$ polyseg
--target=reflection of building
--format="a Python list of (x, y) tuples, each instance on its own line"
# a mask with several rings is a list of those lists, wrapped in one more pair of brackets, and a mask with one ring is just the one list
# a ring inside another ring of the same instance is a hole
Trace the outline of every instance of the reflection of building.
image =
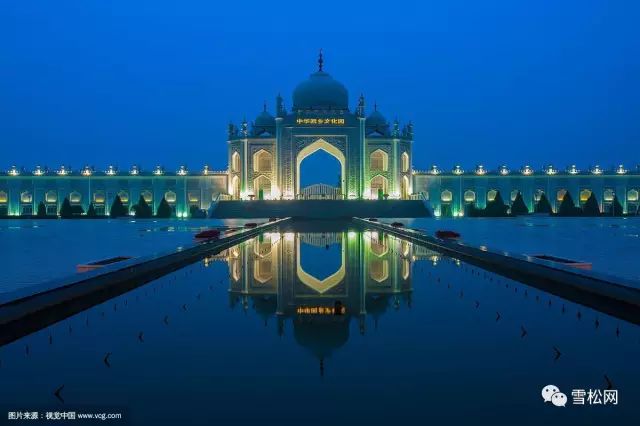
[[(241, 304), (244, 309), (254, 308), (266, 321), (273, 316), (278, 317), (278, 331), (282, 333), (288, 320), (292, 323), (294, 336), (298, 343), (308, 348), (321, 359), (330, 355), (331, 351), (348, 341), (350, 320), (356, 318), (361, 333), (365, 332), (365, 315), (371, 315), (375, 322), (388, 308), (399, 308), (403, 299), (410, 304), (412, 274), (413, 248), (411, 244), (390, 236), (373, 233), (340, 232), (336, 233), (273, 233), (258, 237), (226, 251), (226, 257), (229, 266), (231, 305)], [(339, 246), (340, 266), (318, 278), (304, 268), (308, 261), (323, 262), (323, 259), (304, 259), (303, 245), (312, 245), (320, 247)]]
[[(179, 217), (187, 216), (191, 206), (207, 209), (212, 201), (220, 199), (363, 198), (409, 198), (428, 199), (438, 216), (460, 216), (470, 206), (483, 207), (499, 192), (507, 204), (512, 203), (520, 191), (530, 212), (543, 192), (555, 211), (567, 190), (577, 204), (583, 205), (593, 192), (603, 212), (609, 211), (617, 197), (625, 213), (637, 213), (640, 205), (640, 169), (628, 170), (621, 165), (608, 171), (596, 165), (584, 171), (572, 166), (563, 171), (549, 165), (538, 171), (524, 165), (519, 171), (503, 166), (494, 171), (478, 166), (471, 172), (457, 166), (450, 170), (442, 170), (435, 166), (426, 171), (414, 171), (412, 149), (414, 131), (411, 122), (401, 127), (397, 120), (390, 124), (374, 104), (373, 111), (367, 113), (363, 95), (350, 108), (347, 88), (324, 71), (320, 56), (317, 70), (294, 89), (291, 109), (285, 108), (283, 97), (277, 96), (274, 116), (269, 113), (265, 104), (262, 112), (251, 123), (243, 120), (239, 126), (229, 123), (227, 134), (228, 169), (224, 171), (190, 170), (183, 166), (175, 171), (165, 171), (161, 166), (147, 172), (135, 166), (126, 171), (110, 166), (102, 172), (88, 166), (76, 172), (64, 166), (54, 171), (39, 166), (30, 172), (14, 166), (0, 176), (0, 216), (33, 214), (41, 201), (49, 215), (57, 214), (65, 197), (73, 205), (82, 206), (85, 212), (92, 203), (98, 215), (106, 214), (116, 195), (130, 208), (141, 196), (156, 210), (163, 197)], [(302, 188), (300, 182), (300, 166), (303, 160), (321, 149), (340, 162), (340, 178), (336, 186), (318, 185)]]

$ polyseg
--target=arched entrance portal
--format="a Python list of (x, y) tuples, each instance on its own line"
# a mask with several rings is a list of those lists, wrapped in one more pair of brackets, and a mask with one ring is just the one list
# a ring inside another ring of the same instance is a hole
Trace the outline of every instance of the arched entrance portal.
[(346, 159), (343, 153), (333, 145), (322, 139), (319, 139), (314, 142), (306, 146), (297, 153), (296, 160), (296, 179), (295, 194), (299, 194), (301, 190), (301, 164), (303, 160), (318, 151), (322, 150), (327, 153), (336, 158), (340, 164), (340, 174), (341, 178), (340, 187), (342, 195), (346, 194)]

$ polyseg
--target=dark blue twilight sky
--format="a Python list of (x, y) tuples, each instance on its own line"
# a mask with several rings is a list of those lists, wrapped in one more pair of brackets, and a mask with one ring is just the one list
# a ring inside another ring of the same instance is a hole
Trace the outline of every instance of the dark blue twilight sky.
[(608, 167), (621, 161), (630, 167), (640, 163), (640, 2), (634, 0), (436, 1), (287, 1), (43, 1), (3, 0), (0, 4), (0, 169), (16, 164), (30, 168), (39, 163), (54, 168), (63, 163), (78, 168), (88, 163), (101, 170), (111, 162), (127, 169), (133, 162), (148, 168), (161, 163), (171, 170), (183, 163), (196, 170), (206, 162), (218, 170), (226, 167), (226, 125), (229, 120), (254, 119), (266, 98), (273, 113), (275, 96), (280, 91), (290, 107), (293, 87), (315, 70), (317, 50), (324, 47), (327, 71), (349, 88), (352, 107), (363, 91), (370, 108), (375, 100), (386, 117), (415, 122), (414, 166), (423, 170), (434, 162), (447, 169), (458, 162), (468, 169), (481, 162), (492, 168), (504, 162), (514, 168), (528, 163), (537, 168), (550, 161), (561, 168), (574, 162), (583, 168), (596, 163)]

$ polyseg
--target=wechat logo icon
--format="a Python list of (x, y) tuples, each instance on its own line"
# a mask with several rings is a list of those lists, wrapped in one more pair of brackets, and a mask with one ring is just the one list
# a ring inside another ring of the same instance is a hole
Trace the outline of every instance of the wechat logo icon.
[(541, 390), (541, 395), (545, 403), (550, 402), (555, 406), (562, 407), (566, 406), (567, 401), (567, 397), (564, 393), (560, 392), (559, 388), (554, 385), (547, 385)]

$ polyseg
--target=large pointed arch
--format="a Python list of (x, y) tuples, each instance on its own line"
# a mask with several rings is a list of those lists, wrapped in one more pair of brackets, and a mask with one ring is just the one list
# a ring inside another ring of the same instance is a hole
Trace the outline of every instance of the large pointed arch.
[(339, 269), (324, 279), (320, 279), (308, 273), (303, 269), (301, 261), (301, 240), (296, 240), (296, 274), (299, 280), (308, 287), (320, 294), (324, 294), (334, 287), (341, 283), (346, 277), (346, 241), (343, 234), (342, 236), (341, 249), (341, 264)]
[(298, 153), (296, 157), (296, 182), (295, 193), (297, 194), (301, 191), (300, 182), (300, 167), (303, 160), (317, 151), (322, 150), (336, 158), (339, 162), (341, 167), (341, 191), (343, 195), (346, 194), (346, 159), (343, 153), (335, 146), (321, 138), (306, 146), (301, 150)]

